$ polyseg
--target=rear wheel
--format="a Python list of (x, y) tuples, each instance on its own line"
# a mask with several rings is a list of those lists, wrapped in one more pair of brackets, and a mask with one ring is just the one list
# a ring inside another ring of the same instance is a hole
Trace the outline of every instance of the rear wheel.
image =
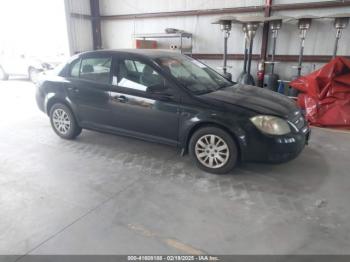
[(6, 75), (6, 73), (2, 67), (0, 65), (0, 80), (8, 80), (9, 76), (7, 73)]
[(222, 129), (215, 127), (209, 126), (207, 127), (201, 128), (194, 133), (191, 138), (189, 146), (190, 154), (195, 161), (198, 167), (207, 172), (219, 174), (224, 174), (232, 170), (236, 163), (238, 158), (238, 152), (236, 144), (231, 135)]
[(78, 136), (81, 132), (82, 131), (81, 127), (79, 127), (71, 110), (67, 106), (63, 104), (57, 103), (52, 106), (50, 110), (50, 119), (51, 125), (56, 134), (62, 138), (67, 139), (73, 139)]

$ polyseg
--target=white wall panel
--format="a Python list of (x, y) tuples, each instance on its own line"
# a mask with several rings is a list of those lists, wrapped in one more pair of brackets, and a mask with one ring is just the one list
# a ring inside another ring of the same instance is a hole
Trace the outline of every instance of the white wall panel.
[[(102, 22), (102, 36), (103, 48), (107, 49), (128, 48), (133, 48), (133, 34), (148, 33), (163, 33), (166, 27), (182, 29), (193, 34), (193, 53), (223, 53), (223, 35), (218, 26), (210, 23), (221, 15), (209, 15), (207, 16), (170, 17), (165, 18), (114, 20), (106, 20)], [(233, 25), (233, 29), (230, 36), (228, 44), (228, 53), (243, 53), (244, 49), (244, 35), (240, 25)], [(228, 65), (232, 67), (228, 71), (232, 73), (234, 80), (242, 70), (243, 65), (243, 61), (229, 61)], [(256, 34), (253, 51), (254, 54), (260, 54), (262, 28), (259, 28)], [(168, 48), (171, 43), (177, 40), (161, 40), (157, 39), (160, 48)], [(222, 61), (207, 60), (206, 63), (216, 69), (217, 67), (222, 66)], [(256, 74), (257, 63), (253, 61), (252, 66), (252, 74)], [(257, 13), (251, 15), (257, 15)]]
[[(182, 29), (193, 34), (193, 52), (198, 53), (223, 53), (223, 34), (220, 30), (218, 25), (211, 24), (212, 21), (215, 20), (216, 16), (192, 16), (188, 17), (181, 17), (159, 18), (146, 19), (124, 20), (107, 20), (102, 22), (102, 28), (103, 48), (132, 48), (132, 34), (151, 33), (164, 33), (164, 29), (167, 27)], [(228, 49), (230, 53), (238, 53), (243, 52), (244, 36), (240, 25), (234, 25), (229, 41)], [(254, 45), (254, 53), (260, 53), (261, 39), (262, 29), (260, 28), (257, 33)], [(176, 40), (158, 40), (163, 47), (167, 47)]]
[(77, 52), (92, 50), (93, 49), (92, 32), (91, 21), (70, 16), (70, 13), (86, 14), (90, 14), (90, 0), (65, 0), (66, 15), (67, 22), (69, 41), (70, 53), (73, 54)]
[(78, 19), (76, 18), (72, 18), (71, 21), (71, 29), (72, 53), (80, 52), (85, 51), (92, 50), (93, 48), (92, 31), (91, 26), (91, 22), (87, 20)]
[(90, 1), (88, 0), (68, 0), (71, 12), (75, 13), (84, 14), (90, 15)]
[[(212, 25), (211, 22), (222, 15), (207, 15), (205, 16), (195, 16), (160, 18), (116, 20), (102, 21), (102, 40), (104, 48), (133, 48), (133, 34), (144, 33), (162, 33), (166, 27), (178, 28), (193, 33), (193, 53), (223, 53), (223, 36), (217, 25)], [(101, 15), (111, 15), (137, 13), (144, 13), (178, 11), (198, 9), (224, 8), (263, 5), (265, 0), (248, 0), (244, 1), (222, 0), (133, 0), (126, 1), (117, 0), (100, 0)], [(333, 50), (335, 31), (331, 20), (315, 20), (307, 36), (304, 55), (330, 55)], [(276, 54), (299, 55), (299, 31), (296, 24), (290, 22), (284, 24), (280, 31), (277, 46)], [(298, 16), (305, 14), (319, 15), (319, 16), (343, 12), (350, 12), (350, 8), (323, 8), (325, 9), (309, 10), (281, 11), (272, 13), (275, 15)], [(228, 53), (243, 53), (244, 38), (240, 25), (234, 25), (229, 42)], [(350, 27), (345, 30), (339, 44), (338, 55), (350, 55), (350, 48), (347, 44), (350, 40)], [(288, 78), (295, 74), (296, 70), (291, 67), (296, 63), (281, 63), (276, 66), (276, 71), (284, 78)], [(240, 73), (242, 66), (242, 61), (230, 61), (227, 63), (233, 67), (229, 71), (235, 76)], [(259, 27), (255, 40), (253, 53), (260, 54), (262, 31)], [(303, 73), (310, 73), (314, 68), (318, 68), (323, 64), (305, 63)], [(172, 42), (168, 40), (160, 40), (159, 46), (166, 49)], [(216, 67), (221, 65), (221, 61), (207, 60), (208, 64)], [(274, 0), (274, 4), (290, 4), (288, 0)], [(319, 1), (320, 0), (297, 0), (292, 3)], [(256, 71), (256, 62), (253, 62), (252, 69), (254, 75)], [(243, 15), (257, 15), (252, 13)]]

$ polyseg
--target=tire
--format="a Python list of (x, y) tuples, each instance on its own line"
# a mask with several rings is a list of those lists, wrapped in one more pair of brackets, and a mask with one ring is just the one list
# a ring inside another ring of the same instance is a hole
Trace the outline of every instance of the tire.
[(230, 134), (223, 130), (217, 127), (212, 126), (208, 126), (199, 129), (193, 134), (190, 140), (189, 145), (189, 151), (191, 156), (199, 168), (207, 172), (217, 174), (225, 174), (232, 170), (236, 164), (238, 159), (238, 149), (236, 143)]
[(56, 103), (51, 107), (49, 115), (50, 117), (50, 122), (53, 129), (57, 135), (64, 139), (68, 139), (68, 140), (76, 138), (81, 132), (82, 128), (78, 125), (76, 120), (70, 108), (65, 105), (60, 103)]
[(41, 71), (37, 69), (31, 67), (30, 69), (29, 67), (28, 74), (29, 80), (34, 83), (36, 83), (38, 80), (39, 74)]
[(9, 75), (7, 74), (6, 73), (2, 67), (0, 65), (0, 80), (8, 80), (9, 79)]

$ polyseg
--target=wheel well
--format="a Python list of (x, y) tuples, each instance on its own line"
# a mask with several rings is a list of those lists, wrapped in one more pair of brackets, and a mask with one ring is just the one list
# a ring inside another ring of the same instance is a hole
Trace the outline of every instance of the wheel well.
[(54, 97), (56, 98), (51, 98), (48, 102), (46, 106), (46, 112), (49, 117), (50, 117), (50, 111), (53, 105), (57, 103), (58, 103), (62, 104), (66, 106), (70, 109), (77, 124), (79, 127), (79, 123), (76, 115), (71, 106), (64, 100), (60, 98), (58, 98)]
[(189, 142), (193, 134), (198, 130), (202, 128), (210, 126), (219, 128), (225, 131), (229, 134), (230, 134), (236, 144), (238, 152), (238, 159), (241, 160), (241, 150), (240, 145), (238, 141), (236, 136), (230, 130), (224, 126), (216, 123), (208, 122), (203, 122), (199, 123), (193, 127), (192, 128), (189, 133), (187, 137), (185, 148), (185, 152), (188, 152)]
[(48, 116), (50, 113), (50, 111), (53, 105), (57, 103), (63, 104), (69, 108), (72, 112), (74, 115), (74, 113), (71, 107), (67, 102), (62, 99), (58, 98), (51, 98), (48, 102), (46, 108), (46, 112)]

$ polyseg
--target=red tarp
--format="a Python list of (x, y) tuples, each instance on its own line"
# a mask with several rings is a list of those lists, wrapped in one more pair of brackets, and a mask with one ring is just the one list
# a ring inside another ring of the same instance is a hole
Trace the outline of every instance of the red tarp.
[(290, 85), (302, 92), (298, 97), (298, 103), (300, 107), (306, 111), (306, 117), (311, 124), (321, 126), (327, 126), (350, 127), (350, 60), (342, 57), (336, 57), (320, 69), (306, 76), (303, 76), (291, 82)]

